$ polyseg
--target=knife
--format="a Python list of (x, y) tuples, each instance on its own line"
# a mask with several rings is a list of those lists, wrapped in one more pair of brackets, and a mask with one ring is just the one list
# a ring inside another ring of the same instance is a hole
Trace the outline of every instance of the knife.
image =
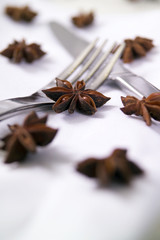
[[(130, 90), (135, 93), (135, 94), (141, 98), (144, 96), (146, 97), (152, 93), (155, 92), (159, 92), (160, 90), (153, 85), (142, 77), (139, 76), (133, 73), (126, 68), (124, 66), (121, 61), (117, 61), (117, 62), (108, 78), (113, 81), (121, 87), (121, 88)], [(59, 23), (54, 21), (53, 21), (49, 23), (50, 25), (51, 30), (53, 31), (54, 35), (65, 49), (71, 54), (74, 58), (78, 56), (81, 51), (89, 44), (89, 42), (83, 39)]]

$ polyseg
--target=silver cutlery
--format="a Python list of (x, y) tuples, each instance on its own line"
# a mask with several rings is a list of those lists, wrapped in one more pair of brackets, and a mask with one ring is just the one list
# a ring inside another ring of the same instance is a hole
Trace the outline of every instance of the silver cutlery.
[[(144, 96), (148, 97), (147, 96), (154, 92), (160, 91), (159, 89), (154, 86), (149, 82), (147, 80), (140, 76), (138, 76), (127, 69), (121, 61), (117, 61), (108, 78), (107, 81), (110, 80), (121, 87), (124, 91), (129, 90), (134, 94), (139, 97), (141, 98)], [(52, 21), (51, 23), (50, 21), (50, 26), (55, 36), (64, 48), (74, 57), (75, 57), (88, 45), (88, 41), (85, 40), (81, 38), (68, 29), (58, 22)]]
[[(104, 64), (105, 60), (109, 57), (114, 44), (108, 50), (104, 52), (103, 49), (106, 42), (105, 40), (100, 47), (96, 47), (97, 39), (90, 43), (76, 35), (63, 26), (59, 23), (55, 22), (51, 22), (50, 25), (52, 31), (64, 48), (75, 58), (73, 62), (57, 77), (63, 79), (67, 79), (70, 75), (74, 73), (77, 68), (81, 65), (82, 67), (80, 71), (73, 77), (68, 81), (74, 82), (87, 72), (87, 74), (83, 78), (86, 82), (93, 77), (95, 73)], [(123, 88), (128, 89), (135, 95), (141, 98), (150, 94), (154, 92), (159, 92), (159, 89), (154, 86), (142, 77), (138, 76), (126, 69), (122, 63), (119, 59), (122, 53), (124, 48), (124, 44), (123, 43), (117, 52), (109, 59), (107, 63), (104, 71), (101, 71), (99, 75), (86, 87), (93, 89), (97, 89), (106, 79), (111, 81)], [(53, 102), (49, 101), (44, 94), (40, 90), (34, 94), (30, 96), (26, 97), (10, 99), (7, 102), (13, 102), (21, 103), (21, 106), (12, 109), (4, 112), (0, 114), (0, 120), (2, 120), (15, 115), (19, 112), (20, 113), (23, 111), (30, 109), (35, 109), (40, 110), (44, 108), (50, 108)], [(56, 83), (52, 81), (47, 85), (43, 88), (48, 88), (53, 86)], [(6, 100), (5, 101), (1, 101), (1, 105), (6, 102)], [(99, 60), (97, 63), (97, 58)]]
[[(100, 72), (87, 87), (91, 89), (97, 89), (105, 80), (109, 75), (112, 69), (116, 62), (120, 57), (124, 49), (125, 45), (124, 43), (120, 45), (116, 52), (112, 55), (108, 62), (105, 66), (102, 66), (104, 62), (108, 57), (113, 49), (113, 45), (106, 51), (101, 55), (101, 51), (106, 43), (106, 41), (103, 42), (101, 46), (97, 47), (96, 46), (98, 39), (95, 39), (93, 42), (88, 44), (87, 46), (62, 73), (57, 77), (63, 79), (67, 79), (71, 76), (73, 77), (69, 80), (73, 85), (79, 77), (85, 73), (87, 75), (82, 79), (87, 83), (94, 75), (97, 71), (101, 71)], [(22, 106), (6, 111), (0, 114), (0, 121), (6, 119), (24, 111), (29, 110), (35, 110), (33, 109), (41, 110), (44, 108), (49, 108), (53, 105), (53, 101), (49, 101), (48, 99), (42, 91), (39, 91), (31, 96), (26, 97), (22, 98), (17, 98), (1, 101), (1, 105), (7, 101), (11, 101), (10, 102), (14, 101), (22, 104)], [(44, 87), (45, 88), (53, 87), (53, 80), (50, 84)], [(73, 76), (78, 67), (81, 67), (77, 74)], [(30, 104), (26, 104), (27, 101)], [(37, 101), (39, 103), (34, 103)], [(85, 62), (85, 64), (81, 64)]]

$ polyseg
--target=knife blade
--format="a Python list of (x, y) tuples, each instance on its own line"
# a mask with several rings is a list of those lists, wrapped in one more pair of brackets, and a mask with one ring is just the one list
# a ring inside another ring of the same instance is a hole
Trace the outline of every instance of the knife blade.
[[(117, 62), (108, 78), (113, 81), (117, 84), (123, 89), (126, 90), (124, 91), (129, 90), (133, 93), (141, 98), (144, 96), (146, 97), (152, 93), (155, 92), (159, 92), (160, 90), (145, 79), (142, 77), (137, 75), (125, 68), (121, 61), (117, 61)], [(53, 21), (49, 23), (50, 25), (51, 30), (53, 31), (54, 35), (65, 49), (66, 49), (68, 53), (72, 55), (74, 58), (78, 56), (82, 51), (89, 43), (89, 42), (78, 36), (58, 22)]]

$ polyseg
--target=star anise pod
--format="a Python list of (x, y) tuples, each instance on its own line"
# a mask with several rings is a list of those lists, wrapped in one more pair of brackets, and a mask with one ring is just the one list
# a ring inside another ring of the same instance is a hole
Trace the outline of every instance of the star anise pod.
[(26, 62), (30, 63), (40, 58), (47, 53), (45, 53), (45, 52), (40, 49), (40, 45), (39, 45), (35, 43), (30, 44), (26, 44), (25, 40), (23, 40), (19, 42), (17, 41), (15, 41), (7, 47), (7, 48), (0, 52), (0, 54), (8, 58), (13, 60), (16, 63), (18, 63), (22, 61), (23, 58)]
[(160, 121), (160, 92), (156, 92), (151, 94), (146, 98), (144, 97), (140, 100), (132, 96), (121, 97), (122, 102), (124, 106), (125, 107), (121, 108), (122, 112), (128, 115), (130, 115), (134, 114), (137, 116), (142, 116), (147, 125), (150, 126), (151, 124), (151, 118), (156, 119), (154, 120)]
[(33, 11), (28, 7), (30, 6), (18, 7), (12, 6), (8, 6), (7, 8), (6, 6), (5, 13), (9, 16), (14, 20), (16, 21), (20, 21), (22, 20), (27, 22), (31, 22), (36, 15), (37, 17), (37, 13)]
[(70, 82), (66, 80), (62, 80), (57, 78), (56, 83), (57, 87), (49, 88), (51, 89), (42, 90), (47, 96), (48, 97), (56, 102), (52, 107), (55, 112), (59, 113), (64, 111), (68, 109), (68, 113), (73, 113), (75, 109), (76, 108), (82, 112), (89, 115), (93, 114), (96, 112), (96, 108), (101, 106), (107, 102), (110, 98), (105, 96), (99, 92), (95, 91), (96, 90), (86, 89), (85, 91), (85, 83), (82, 79), (82, 81), (77, 81), (77, 82), (74, 88)]
[(19, 162), (25, 158), (27, 154), (27, 152), (32, 152), (32, 153), (36, 152), (36, 146), (45, 146), (51, 142), (54, 138), (57, 132), (57, 129), (49, 128), (51, 127), (46, 126), (47, 116), (45, 116), (41, 118), (39, 118), (35, 112), (31, 112), (26, 118), (24, 121), (23, 125), (21, 126), (17, 124), (13, 125), (9, 125), (9, 130), (10, 128), (11, 133), (1, 139), (4, 143), (4, 145), (2, 149), (7, 151), (6, 160), (5, 158), (5, 163)]
[(93, 12), (89, 12), (91, 13), (80, 13), (79, 15), (72, 17), (72, 23), (76, 26), (80, 28), (82, 28), (92, 24), (94, 19), (94, 15)]
[(134, 40), (130, 39), (126, 39), (125, 41), (126, 45), (122, 55), (122, 58), (124, 63), (128, 63), (132, 62), (135, 58), (140, 57), (141, 57), (145, 56), (148, 51), (152, 48), (154, 47), (153, 43), (153, 40), (147, 38), (137, 37)]
[(100, 159), (96, 158), (89, 158), (81, 162), (77, 165), (77, 171), (87, 176), (92, 178), (96, 178), (99, 180), (100, 184), (105, 186), (115, 182), (120, 183), (129, 184), (132, 179), (135, 175), (139, 175), (143, 173), (143, 170), (139, 167), (133, 162), (129, 160), (128, 159), (126, 155), (127, 151), (124, 149), (115, 149), (112, 154), (108, 157)]

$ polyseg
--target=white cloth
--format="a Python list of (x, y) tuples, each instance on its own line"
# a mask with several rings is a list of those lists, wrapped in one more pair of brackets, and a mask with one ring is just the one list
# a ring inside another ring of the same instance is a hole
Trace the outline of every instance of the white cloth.
[[(122, 105), (120, 96), (126, 94), (117, 89), (108, 88), (107, 84), (98, 89), (112, 99), (98, 110), (94, 116), (86, 116), (76, 112), (70, 115), (67, 111), (61, 114), (56, 114), (50, 110), (49, 114), (48, 125), (59, 129), (58, 133), (53, 142), (43, 149), (39, 148), (35, 155), (29, 154), (26, 162), (22, 165), (17, 164), (7, 165), (3, 164), (4, 153), (0, 151), (0, 240), (7, 240), (76, 240), (107, 240), (139, 240), (146, 239), (151, 234), (155, 222), (160, 212), (160, 194), (159, 190), (160, 180), (159, 145), (160, 123), (153, 121), (152, 127), (147, 127), (141, 118), (124, 115), (119, 109)], [(0, 55), (0, 79), (1, 83), (0, 92), (0, 99), (26, 95), (41, 88), (57, 75), (72, 59), (55, 38), (47, 24), (50, 19), (56, 19), (78, 34), (89, 40), (98, 36), (120, 41), (127, 37), (131, 38), (138, 35), (154, 39), (156, 47), (143, 59), (138, 60), (127, 66), (134, 72), (142, 76), (160, 88), (159, 47), (160, 11), (151, 12), (140, 14), (118, 16), (114, 15), (96, 16), (95, 25), (87, 29), (76, 29), (69, 20), (74, 11), (62, 9), (54, 4), (41, 2), (37, 5), (35, 1), (29, 5), (40, 13), (33, 25), (15, 23), (1, 12), (0, 19), (0, 28), (1, 34), (0, 49), (2, 50), (11, 40), (25, 38), (28, 43), (38, 42), (48, 54), (33, 64), (22, 63), (18, 65), (12, 63)], [(89, 179), (75, 171), (76, 163), (91, 156), (101, 158), (109, 155), (116, 147), (127, 149), (128, 158), (139, 164), (145, 170), (145, 175), (134, 180), (130, 187), (118, 187), (114, 189), (100, 189), (95, 180)], [(25, 114), (7, 120), (0, 123), (1, 137), (8, 133), (7, 124), (22, 122)], [(6, 4), (2, 2), (1, 11)]]

